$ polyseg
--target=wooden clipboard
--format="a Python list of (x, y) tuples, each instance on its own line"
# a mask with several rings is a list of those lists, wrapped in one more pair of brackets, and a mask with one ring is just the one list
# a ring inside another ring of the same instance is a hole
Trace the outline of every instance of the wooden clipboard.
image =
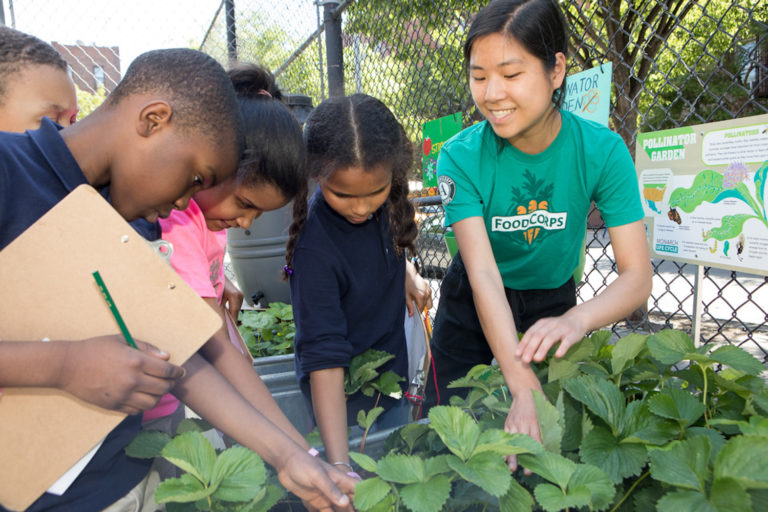
[[(99, 271), (132, 335), (137, 339), (150, 342), (167, 351), (175, 364), (182, 364), (221, 327), (221, 319), (93, 188), (84, 184), (72, 192), (4, 249), (0, 256), (0, 340), (74, 340), (121, 332), (91, 274), (95, 270)], [(126, 415), (83, 402), (60, 390), (44, 388), (4, 388), (0, 403), (0, 504), (12, 510), (22, 510), (28, 507), (77, 461), (105, 437)]]

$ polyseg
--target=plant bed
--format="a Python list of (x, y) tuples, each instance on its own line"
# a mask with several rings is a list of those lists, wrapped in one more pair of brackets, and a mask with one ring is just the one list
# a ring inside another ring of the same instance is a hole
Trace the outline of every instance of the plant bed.
[[(578, 343), (563, 359), (552, 359), (536, 368), (546, 393), (535, 395), (543, 443), (536, 442), (527, 435), (506, 433), (501, 429), (511, 402), (498, 367), (478, 366), (453, 385), (470, 389), (466, 400), (453, 399), (452, 404), (431, 409), (428, 424), (409, 425), (400, 429), (393, 449), (377, 460), (364, 455), (350, 454), (368, 478), (356, 487), (355, 506), (359, 511), (410, 510), (416, 512), (474, 510), (532, 511), (585, 510), (685, 512), (756, 511), (768, 510), (768, 389), (760, 375), (765, 369), (761, 363), (738, 347), (696, 347), (685, 332), (669, 330), (652, 335), (629, 335), (610, 346), (610, 333), (598, 332)], [(514, 454), (532, 476), (508, 472), (503, 456)]]
[[(551, 359), (535, 367), (545, 392), (534, 394), (542, 437), (541, 444), (527, 435), (506, 433), (503, 426), (511, 401), (498, 367), (480, 365), (451, 385), (469, 389), (466, 399), (453, 398), (451, 405), (435, 407), (429, 413), (429, 420), (366, 436), (365, 453), (359, 453), (353, 438), (350, 455), (365, 479), (356, 486), (355, 506), (358, 511), (574, 511), (578, 510), (622, 512), (690, 512), (768, 511), (768, 389), (761, 376), (766, 367), (737, 346), (696, 347), (688, 335), (680, 331), (667, 330), (651, 335), (630, 334), (610, 345), (610, 332), (598, 332), (582, 340), (561, 359)], [(242, 466), (252, 473), (260, 493), (274, 483), (247, 454), (239, 451), (227, 457), (246, 457)], [(193, 487), (207, 499), (216, 498), (215, 481)], [(288, 496), (279, 501), (272, 510), (304, 510)], [(503, 457), (516, 454), (520, 468), (511, 474)], [(277, 492), (273, 488), (262, 495), (272, 501)], [(165, 484), (164, 494), (182, 483)], [(219, 508), (214, 510), (242, 510), (238, 508)], [(197, 507), (207, 506), (198, 498)], [(525, 476), (523, 466), (533, 474)]]

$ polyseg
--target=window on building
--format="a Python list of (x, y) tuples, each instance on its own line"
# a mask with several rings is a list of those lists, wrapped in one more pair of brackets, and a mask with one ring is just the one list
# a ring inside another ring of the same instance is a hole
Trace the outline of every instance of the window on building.
[(101, 66), (97, 65), (93, 67), (94, 84), (96, 89), (100, 87), (105, 87), (105, 79), (104, 70)]

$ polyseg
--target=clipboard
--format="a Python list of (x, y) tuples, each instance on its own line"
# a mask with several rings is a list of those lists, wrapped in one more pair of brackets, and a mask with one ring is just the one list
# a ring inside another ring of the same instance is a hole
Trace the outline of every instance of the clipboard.
[[(91, 274), (95, 269), (99, 271), (132, 334), (138, 339), (152, 343), (168, 352), (172, 363), (181, 365), (221, 327), (221, 319), (90, 185), (80, 185), (0, 252), (0, 340), (77, 340), (99, 335), (116, 334), (120, 331)], [(126, 417), (123, 413), (105, 410), (82, 401), (63, 391), (49, 388), (5, 388), (0, 399), (0, 504), (12, 510), (25, 510), (75, 463)]]

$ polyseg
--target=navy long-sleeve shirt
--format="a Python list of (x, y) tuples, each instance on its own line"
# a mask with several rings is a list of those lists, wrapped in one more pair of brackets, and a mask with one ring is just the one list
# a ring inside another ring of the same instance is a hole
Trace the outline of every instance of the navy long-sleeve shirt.
[[(405, 261), (403, 255), (396, 255), (388, 225), (386, 204), (375, 213), (371, 219), (361, 224), (352, 224), (328, 206), (319, 188), (310, 200), (308, 216), (297, 243), (292, 262), (291, 297), (296, 325), (295, 352), (296, 371), (300, 387), (311, 411), (310, 373), (318, 370), (348, 366), (352, 358), (371, 348), (392, 354), (396, 357), (381, 367), (379, 373), (391, 370), (406, 379), (408, 361), (404, 329), (405, 307)], [(347, 424), (355, 425), (358, 411), (372, 409), (377, 396), (367, 397), (360, 392), (347, 398)], [(382, 397), (378, 404), (388, 409), (396, 403), (393, 399)], [(408, 385), (404, 380), (400, 386), (404, 388)]]

